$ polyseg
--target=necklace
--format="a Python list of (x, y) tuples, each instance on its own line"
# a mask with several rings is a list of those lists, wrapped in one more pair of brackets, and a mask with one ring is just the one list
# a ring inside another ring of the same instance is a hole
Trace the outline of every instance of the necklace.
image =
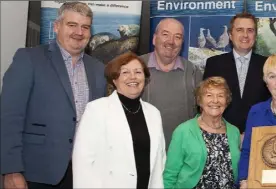
[(211, 126), (208, 124), (206, 124), (208, 123), (204, 121), (202, 116), (200, 116), (201, 121), (209, 127), (214, 129), (217, 130), (223, 127), (225, 125), (221, 122), (223, 121), (221, 121), (219, 126), (217, 127)]
[(138, 112), (140, 109), (141, 107), (140, 103), (138, 109), (137, 110), (133, 112), (131, 111), (121, 102), (122, 106), (129, 112), (133, 114), (139, 113)]
[(274, 108), (273, 107), (273, 101), (271, 101), (271, 110), (274, 116), (276, 116), (276, 109)]

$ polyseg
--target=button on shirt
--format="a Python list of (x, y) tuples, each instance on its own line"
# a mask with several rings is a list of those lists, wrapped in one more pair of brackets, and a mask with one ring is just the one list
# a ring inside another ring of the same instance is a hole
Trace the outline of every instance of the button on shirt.
[(89, 100), (89, 89), (87, 81), (87, 78), (84, 65), (83, 58), (84, 53), (82, 52), (80, 55), (78, 60), (74, 66), (72, 63), (72, 57), (65, 49), (60, 46), (58, 42), (57, 43), (60, 49), (63, 59), (65, 63), (66, 67), (69, 77), (73, 93), (75, 104), (77, 116), (77, 123), (79, 123), (79, 121), (85, 109), (85, 107)]
[(244, 87), (248, 70), (249, 65), (252, 52), (252, 50), (246, 55), (242, 57), (233, 49), (233, 53), (234, 55), (235, 61), (238, 77), (240, 89), (241, 98), (242, 97), (244, 89)]

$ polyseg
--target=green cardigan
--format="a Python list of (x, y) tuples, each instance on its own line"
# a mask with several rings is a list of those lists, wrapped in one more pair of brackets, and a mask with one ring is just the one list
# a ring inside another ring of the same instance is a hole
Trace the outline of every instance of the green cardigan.
[[(207, 149), (198, 124), (197, 119), (199, 115), (196, 116), (196, 117), (185, 122), (179, 125), (175, 130), (173, 134), (172, 139), (168, 151), (166, 164), (165, 169), (163, 174), (164, 180), (164, 188), (192, 188), (196, 186), (200, 179), (206, 162), (207, 156)], [(239, 151), (240, 141), (240, 133), (238, 129), (234, 126), (224, 120), (226, 124), (226, 131), (229, 145), (230, 149), (231, 159), (235, 182), (237, 179), (237, 175), (238, 163), (240, 155), (240, 149)]]

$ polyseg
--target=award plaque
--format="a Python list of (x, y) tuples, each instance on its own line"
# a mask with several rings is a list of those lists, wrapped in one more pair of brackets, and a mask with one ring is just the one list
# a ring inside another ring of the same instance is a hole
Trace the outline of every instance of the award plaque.
[(253, 127), (252, 130), (251, 146), (249, 166), (248, 175), (248, 188), (276, 188), (276, 126), (264, 126), (262, 127)]

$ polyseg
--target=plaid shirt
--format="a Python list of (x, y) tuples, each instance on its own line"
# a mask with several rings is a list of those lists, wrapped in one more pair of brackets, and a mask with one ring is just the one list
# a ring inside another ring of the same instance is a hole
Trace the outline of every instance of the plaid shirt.
[(71, 84), (72, 89), (74, 97), (75, 104), (77, 115), (77, 122), (78, 124), (81, 117), (84, 112), (87, 102), (88, 104), (89, 98), (89, 89), (88, 85), (87, 78), (83, 61), (83, 58), (84, 52), (81, 53), (75, 65), (72, 64), (72, 56), (57, 42), (64, 60), (65, 64)]

